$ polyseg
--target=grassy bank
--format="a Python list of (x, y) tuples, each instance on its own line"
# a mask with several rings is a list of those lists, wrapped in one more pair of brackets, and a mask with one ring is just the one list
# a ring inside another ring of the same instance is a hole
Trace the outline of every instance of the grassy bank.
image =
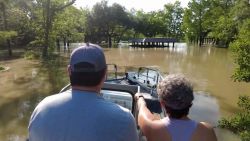
[(2, 66), (0, 66), (0, 71), (4, 70), (5, 68)]

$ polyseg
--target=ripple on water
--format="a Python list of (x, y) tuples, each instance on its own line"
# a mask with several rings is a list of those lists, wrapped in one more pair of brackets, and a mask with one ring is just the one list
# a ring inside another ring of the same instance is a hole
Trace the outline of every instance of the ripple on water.
[(23, 119), (23, 118), (27, 117), (27, 111), (30, 109), (31, 103), (30, 101), (24, 101), (19, 105), (18, 109), (19, 107), (18, 113), (18, 117), (19, 119)]
[(194, 99), (192, 108), (190, 110), (190, 117), (198, 121), (206, 121), (210, 123), (214, 126), (218, 125), (217, 124), (218, 119), (219, 121), (220, 115), (219, 106), (216, 98), (209, 95), (209, 93), (202, 91), (198, 91), (194, 93)]
[(190, 110), (190, 117), (195, 120), (198, 121), (204, 121), (209, 123), (213, 125), (215, 129), (215, 131), (218, 141), (240, 141), (240, 138), (229, 130), (223, 129), (217, 127), (218, 121), (220, 118), (220, 108), (216, 98), (212, 96), (208, 93), (203, 91), (198, 91), (194, 93), (194, 99), (192, 108)]
[(7, 141), (24, 141), (28, 138), (25, 136), (21, 136), (13, 134), (14, 135), (10, 135), (7, 137)]

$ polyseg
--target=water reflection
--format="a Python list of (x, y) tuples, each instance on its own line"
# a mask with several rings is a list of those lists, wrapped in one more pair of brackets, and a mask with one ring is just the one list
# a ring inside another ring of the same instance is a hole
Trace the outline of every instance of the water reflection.
[(239, 138), (240, 137), (227, 130), (219, 128), (215, 128), (215, 131), (217, 138), (218, 141), (241, 141), (241, 139)]
[(172, 52), (181, 54), (186, 55), (187, 55), (188, 51), (187, 52), (188, 47), (187, 49), (187, 44), (185, 43), (178, 43), (175, 48), (165, 48), (165, 49), (169, 50), (170, 54)]
[(26, 140), (27, 136), (27, 130), (28, 123), (31, 113), (34, 109), (37, 104), (45, 97), (54, 93), (57, 93), (68, 81), (68, 77), (63, 77), (66, 76), (66, 67), (67, 61), (63, 58), (58, 58), (51, 62), (46, 62), (42, 63), (40, 62), (30, 61), (23, 59), (17, 59), (6, 61), (6, 65), (10, 66), (12, 68), (10, 70), (2, 73), (0, 73), (0, 84), (2, 84), (0, 87), (0, 139), (2, 141), (21, 141)]

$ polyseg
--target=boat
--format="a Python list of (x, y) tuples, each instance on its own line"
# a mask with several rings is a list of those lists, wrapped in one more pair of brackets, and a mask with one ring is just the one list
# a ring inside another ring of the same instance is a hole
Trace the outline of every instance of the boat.
[[(113, 73), (114, 74), (110, 73), (112, 75), (107, 76), (103, 86), (100, 93), (102, 94), (103, 98), (107, 100), (117, 104), (123, 107), (128, 109), (133, 115), (135, 118), (137, 126), (139, 138), (140, 141), (144, 141), (145, 139), (139, 127), (137, 122), (138, 112), (138, 108), (136, 103), (134, 99), (134, 95), (138, 92), (144, 93), (143, 94), (143, 95), (147, 104), (148, 109), (155, 115), (159, 118), (162, 118), (166, 117), (166, 113), (161, 107), (156, 92), (156, 87), (158, 83), (162, 80), (162, 76), (159, 72), (158, 70), (152, 68), (144, 67), (140, 67), (137, 72), (129, 71), (131, 72), (126, 72), (124, 76), (118, 76), (117, 71), (117, 66), (114, 64), (109, 64), (108, 66), (112, 68), (113, 66)], [(63, 88), (59, 93), (63, 92), (71, 88), (70, 84), (69, 84)]]
[(136, 72), (127, 72), (126, 75), (127, 80), (130, 85), (137, 85), (141, 87), (143, 91), (144, 92), (148, 93), (152, 96), (156, 98), (158, 97), (157, 95), (156, 88), (158, 84), (163, 78), (163, 76), (158, 69), (151, 67), (139, 67), (138, 71)]
[(105, 82), (120, 84), (135, 85), (140, 86), (143, 93), (148, 93), (154, 97), (158, 97), (157, 95), (156, 88), (159, 82), (163, 79), (163, 75), (162, 74), (157, 68), (151, 67), (139, 67), (137, 71), (131, 71), (125, 72), (125, 76), (118, 76), (117, 71), (117, 65), (115, 64), (107, 64), (108, 68), (108, 74), (106, 78)]
[[(102, 88), (101, 93), (105, 99), (106, 99), (122, 106), (128, 109), (129, 109), (133, 114), (135, 109), (134, 105), (134, 95), (138, 92), (143, 93), (149, 109), (154, 113), (158, 114), (162, 116), (165, 116), (165, 114), (161, 108), (158, 99), (156, 88), (157, 85), (163, 78), (161, 74), (157, 69), (150, 67), (139, 67), (138, 71), (132, 71), (126, 72), (124, 76), (118, 76), (117, 71), (117, 65), (115, 64), (107, 64), (108, 68), (108, 70), (112, 70), (112, 73), (109, 72), (109, 75), (106, 76), (106, 79)], [(71, 88), (70, 84), (67, 84), (59, 93), (63, 92)]]

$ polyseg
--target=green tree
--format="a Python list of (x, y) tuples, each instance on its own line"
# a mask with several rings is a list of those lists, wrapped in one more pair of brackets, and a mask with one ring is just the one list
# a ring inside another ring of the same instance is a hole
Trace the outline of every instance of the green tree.
[(236, 114), (234, 117), (227, 119), (223, 118), (223, 119), (219, 121), (219, 127), (224, 128), (226, 128), (232, 131), (237, 134), (241, 137), (242, 141), (249, 141), (250, 139), (250, 104), (250, 97), (248, 96), (240, 96), (239, 99), (238, 106), (240, 107), (241, 111), (241, 112)]
[(55, 1), (54, 3), (50, 0), (46, 0), (46, 3), (44, 3), (44, 8), (45, 8), (43, 12), (45, 16), (44, 17), (44, 26), (45, 30), (44, 39), (44, 43), (43, 56), (45, 57), (47, 56), (47, 52), (49, 45), (50, 41), (49, 41), (51, 29), (52, 29), (52, 23), (53, 25), (54, 16), (58, 13), (56, 12), (61, 11), (67, 7), (71, 5), (76, 1), (74, 0), (70, 0), (64, 1), (66, 0)]
[(146, 18), (148, 18), (145, 12), (141, 10), (137, 11), (135, 11), (134, 14), (134, 23), (135, 23), (134, 27), (135, 33), (134, 37), (138, 37), (140, 33), (144, 35), (145, 36), (147, 36), (147, 32), (148, 22), (147, 23), (148, 19)]
[(184, 16), (184, 21), (182, 29), (185, 31), (186, 37), (188, 39), (191, 41), (194, 41), (199, 42), (199, 45), (202, 45), (204, 39), (209, 32), (209, 30), (205, 27), (206, 23), (206, 18), (209, 12), (208, 12), (211, 6), (211, 1), (203, 0), (193, 0), (188, 3), (188, 7), (189, 8), (185, 9)]
[(86, 41), (99, 42), (103, 41), (107, 41), (108, 42), (108, 46), (111, 47), (112, 45), (112, 39), (122, 33), (123, 33), (124, 29), (128, 29), (130, 26), (130, 19), (127, 12), (125, 12), (125, 8), (120, 5), (115, 3), (111, 6), (107, 6), (107, 1), (101, 1), (100, 3), (96, 3), (93, 7), (92, 11), (90, 11), (87, 15), (87, 30), (85, 38)]
[(183, 19), (184, 9), (180, 6), (180, 2), (178, 1), (177, 1), (173, 4), (168, 4), (164, 5), (163, 15), (163, 19), (164, 23), (163, 22), (165, 29), (165, 35), (170, 36), (168, 37), (173, 37), (180, 40), (181, 39), (183, 38), (183, 34), (182, 27)]
[(2, 13), (0, 17), (0, 30), (5, 32), (1, 32), (1, 34), (6, 34), (1, 36), (1, 37), (5, 39), (4, 42), (2, 38), (2, 43), (7, 43), (8, 49), (8, 53), (11, 57), (12, 53), (12, 46), (15, 45), (25, 45), (31, 41), (34, 40), (34, 32), (31, 27), (31, 14), (32, 0), (22, 0), (8, 1), (0, 0), (1, 9), (0, 12)]
[[(233, 76), (234, 80), (237, 81), (250, 82), (250, 12), (249, 14), (250, 10), (249, 4), (247, 0), (237, 0), (232, 10), (234, 18), (237, 22), (239, 33), (236, 37), (236, 40), (231, 43), (230, 46), (235, 56), (235, 62), (237, 65), (235, 72)], [(248, 96), (241, 96), (240, 98), (239, 96), (239, 101), (238, 105), (241, 109), (241, 112), (236, 114), (234, 117), (227, 119), (223, 118), (219, 123), (220, 127), (229, 129), (237, 134), (241, 137), (243, 141), (249, 141), (250, 139), (250, 97)]]
[(60, 41), (63, 41), (64, 43), (64, 49), (66, 45), (66, 44), (70, 42), (72, 42), (83, 41), (84, 37), (85, 28), (86, 22), (86, 11), (82, 9), (78, 9), (73, 6), (71, 6), (66, 9), (58, 14), (55, 18), (55, 19), (52, 30), (52, 35), (54, 35), (57, 41), (57, 46), (59, 50), (60, 48)]
[(12, 36), (8, 36), (10, 35), (14, 35), (12, 33), (14, 32), (10, 31), (7, 30), (9, 30), (8, 28), (7, 13), (7, 5), (11, 4), (10, 3), (10, 1), (8, 0), (0, 0), (0, 7), (2, 15), (1, 15), (3, 23), (3, 30), (6, 32), (2, 32), (3, 35), (3, 33), (8, 35), (6, 36), (2, 35), (1, 38), (2, 36), (2, 40), (6, 40), (8, 48), (9, 56), (13, 56), (12, 55), (11, 40), (10, 40)]
[(234, 79), (240, 81), (250, 82), (250, 17), (249, 19), (245, 20), (242, 26), (241, 26), (239, 34), (237, 38), (234, 42), (230, 44), (230, 49), (231, 47), (233, 51), (235, 56), (235, 62), (237, 65), (237, 67), (233, 76)]
[(191, 17), (192, 13), (193, 12), (189, 9), (185, 9), (184, 11), (184, 15), (183, 20), (182, 29), (184, 32), (186, 40), (192, 42), (194, 41), (197, 35), (197, 32), (196, 27), (195, 27), (193, 22), (190, 17)]
[(153, 37), (160, 36), (164, 35), (164, 32), (166, 27), (164, 25), (163, 16), (163, 12), (161, 11), (156, 11), (158, 12), (153, 12), (147, 13), (145, 16), (147, 17), (146, 32), (147, 30), (146, 36), (149, 37)]
[(146, 13), (142, 11), (137, 11), (136, 14), (136, 20), (137, 18), (135, 29), (138, 33), (142, 33), (145, 37), (154, 37), (162, 33), (163, 33), (164, 26), (163, 28), (162, 12), (161, 11), (157, 12), (152, 12)]
[(180, 2), (178, 1), (174, 3), (176, 4), (168, 4), (164, 5), (164, 10), (160, 11), (155, 11), (147, 13), (144, 12), (140, 10), (135, 12), (135, 19), (134, 17), (135, 24), (134, 29), (137, 34), (143, 34), (143, 37), (160, 37), (165, 36), (180, 39), (183, 37), (183, 33), (181, 28), (182, 22), (183, 12), (183, 8), (180, 7)]
[[(234, 4), (232, 0), (222, 0), (224, 1), (219, 0), (215, 0), (212, 2), (212, 6), (209, 11), (208, 17), (206, 21), (206, 26), (211, 29), (210, 30), (209, 36), (215, 39), (215, 43), (218, 45), (228, 47), (230, 42), (233, 41), (237, 32), (236, 31), (236, 24), (232, 17), (232, 12), (230, 12)], [(219, 20), (214, 20), (214, 19), (218, 19)]]
[(42, 54), (44, 58), (45, 57), (48, 55), (48, 49), (54, 42), (54, 38), (51, 37), (51, 33), (55, 17), (59, 12), (63, 10), (67, 7), (73, 4), (76, 0), (53, 0), (55, 1), (49, 0), (35, 0), (37, 1), (33, 1), (34, 9), (34, 15), (33, 19), (37, 20), (36, 21), (36, 25), (38, 26), (36, 30), (38, 36), (44, 40), (42, 40), (43, 44), (43, 50)]
[(30, 0), (15, 0), (17, 1), (13, 1), (11, 8), (9, 11), (9, 15), (11, 15), (8, 17), (9, 25), (9, 29), (10, 29), (17, 32), (16, 45), (20, 46), (21, 47), (27, 45), (30, 41), (34, 40), (35, 33), (32, 27), (32, 20), (30, 19), (31, 7), (32, 1)]
[(6, 41), (6, 40), (10, 40), (18, 35), (17, 34), (15, 31), (0, 31), (0, 43), (2, 43)]

